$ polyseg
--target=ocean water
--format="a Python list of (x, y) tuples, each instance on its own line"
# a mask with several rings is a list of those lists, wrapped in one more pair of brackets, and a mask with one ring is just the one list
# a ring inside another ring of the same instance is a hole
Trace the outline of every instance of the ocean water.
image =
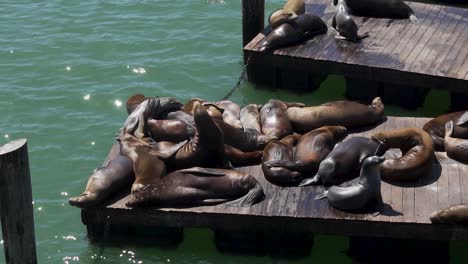
[[(214, 245), (212, 232), (207, 229), (186, 229), (184, 242), (175, 251), (124, 243), (108, 245), (90, 244), (86, 238), (86, 231), (80, 220), (80, 210), (68, 205), (68, 198), (81, 193), (92, 170), (101, 164), (113, 143), (113, 136), (126, 118), (125, 101), (131, 94), (140, 93), (150, 96), (172, 96), (184, 101), (192, 97), (201, 97), (210, 100), (219, 100), (234, 86), (243, 69), (241, 43), (241, 0), (214, 1), (200, 0), (187, 1), (125, 0), (101, 1), (96, 0), (80, 1), (20, 1), (4, 0), (0, 5), (1, 20), (0, 35), (0, 146), (13, 139), (27, 138), (29, 151), (34, 202), (35, 224), (38, 260), (42, 263), (129, 263), (140, 261), (148, 263), (352, 263), (351, 259), (344, 253), (348, 246), (346, 237), (317, 236), (310, 257), (298, 259), (277, 259), (267, 256), (240, 256), (219, 254)], [(315, 104), (344, 98), (344, 80), (331, 75), (316, 92), (300, 94), (277, 90), (257, 90), (245, 81), (230, 99), (242, 105), (253, 102), (263, 103), (270, 98), (299, 101), (309, 104)], [(410, 112), (391, 106), (386, 108), (389, 115), (434, 116), (447, 110), (449, 99), (447, 92), (433, 91), (429, 95), (423, 108)], [(452, 263), (468, 259), (467, 243), (451, 243)], [(281, 6), (282, 0), (266, 1), (266, 14)], [(4, 263), (3, 248), (0, 248), (0, 263)]]

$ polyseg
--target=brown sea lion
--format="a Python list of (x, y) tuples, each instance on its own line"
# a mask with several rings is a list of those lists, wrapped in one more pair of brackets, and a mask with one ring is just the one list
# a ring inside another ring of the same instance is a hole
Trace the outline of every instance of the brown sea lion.
[(288, 0), (283, 7), (276, 10), (271, 13), (268, 19), (269, 25), (272, 29), (282, 24), (290, 22), (295, 20), (298, 16), (298, 15), (306, 13), (305, 12), (305, 1), (303, 0)]
[(300, 185), (301, 186), (322, 184), (326, 186), (337, 185), (357, 177), (363, 161), (370, 156), (382, 156), (386, 150), (383, 146), (375, 141), (364, 137), (353, 137), (340, 143), (339, 142), (320, 164), (317, 174), (312, 178), (305, 179)]
[(294, 107), (288, 108), (287, 113), (295, 132), (304, 133), (323, 126), (330, 125), (335, 125), (348, 127), (366, 126), (378, 122), (383, 118), (384, 112), (384, 106), (379, 97), (375, 97), (370, 105), (365, 105), (350, 101), (337, 101), (325, 103), (319, 106), (301, 107)]
[(223, 133), (224, 143), (243, 151), (247, 151), (262, 150), (270, 140), (277, 138), (273, 136), (264, 135), (254, 130), (248, 130), (244, 131), (234, 127), (231, 125), (221, 120), (214, 119), (214, 120)]
[(250, 104), (248, 105), (243, 107), (240, 112), (240, 120), (243, 127), (244, 131), (249, 130), (255, 130), (261, 133), (261, 125), (259, 109), (261, 108), (261, 106), (254, 104)]
[(140, 103), (147, 99), (143, 94), (135, 94), (133, 95), (127, 99), (126, 106), (127, 112), (129, 115), (137, 108)]
[(157, 142), (162, 141), (167, 141), (177, 143), (185, 140), (189, 140), (190, 138), (195, 136), (196, 131), (195, 127), (189, 126), (186, 122), (179, 120), (164, 120), (148, 119), (146, 124), (146, 128), (150, 136)]
[(283, 186), (297, 186), (304, 178), (302, 174), (298, 172), (289, 170), (289, 169), (282, 167), (267, 166), (265, 164), (271, 161), (285, 160), (286, 161), (293, 162), (293, 148), (283, 143), (278, 140), (273, 140), (268, 143), (263, 152), (262, 167), (263, 172), (266, 179), (270, 182), (276, 185)]
[(199, 98), (191, 98), (190, 100), (185, 103), (182, 109), (184, 112), (188, 114), (193, 115), (194, 108), (195, 102), (197, 102), (201, 104), (205, 102), (206, 102), (206, 100)]
[(289, 170), (299, 172), (306, 175), (314, 175), (317, 171), (320, 163), (331, 151), (334, 148), (335, 144), (343, 140), (347, 135), (347, 130), (345, 127), (337, 126), (324, 126), (326, 127), (319, 128), (309, 132), (300, 137), (296, 144), (296, 148), (294, 152), (294, 158), (292, 161), (286, 160), (280, 160), (265, 162), (264, 165), (268, 167), (283, 167)]
[(193, 206), (212, 205), (227, 202), (228, 205), (237, 206), (248, 206), (261, 201), (264, 197), (263, 189), (256, 179), (249, 174), (234, 170), (194, 167), (189, 169), (179, 170), (171, 173), (154, 183), (133, 194), (131, 200), (126, 205), (132, 207), (150, 205), (161, 207), (166, 206), (176, 207), (181, 206)]
[(430, 174), (433, 167), (435, 155), (434, 154), (433, 142), (428, 133), (418, 128), (403, 128), (388, 131), (380, 132), (373, 135), (372, 138), (378, 142), (381, 142), (386, 149), (394, 148), (398, 148), (402, 151), (402, 156), (397, 158), (390, 158), (384, 161), (380, 166), (382, 178), (399, 181), (413, 181)]
[(423, 126), (423, 130), (430, 134), (430, 135), (433, 140), (436, 151), (444, 151), (444, 142), (445, 126), (447, 122), (452, 121), (454, 122), (454, 127), (452, 137), (459, 138), (468, 139), (468, 111), (460, 111), (439, 116), (429, 121)]
[(453, 159), (461, 162), (468, 163), (468, 139), (461, 139), (452, 137), (454, 126), (453, 121), (449, 121), (446, 125), (446, 131), (444, 141), (444, 145), (447, 156)]
[(183, 106), (183, 110), (188, 114), (193, 116), (195, 102), (201, 103), (204, 107), (210, 116), (213, 118), (222, 120), (223, 119), (222, 115), (224, 110), (216, 105), (215, 103), (207, 102), (206, 100), (199, 98), (192, 98)]
[(119, 154), (114, 158), (112, 159), (103, 166), (94, 170), (93, 174), (89, 178), (84, 192), (80, 196), (74, 197), (69, 199), (69, 204), (81, 208), (86, 208), (98, 205), (104, 201), (116, 192), (131, 184), (134, 180), (134, 176), (132, 162), (126, 157)]
[(432, 223), (454, 224), (467, 225), (468, 225), (468, 204), (458, 204), (460, 205), (455, 205), (439, 210), (436, 211), (432, 213), (430, 219)]
[(229, 124), (238, 129), (242, 129), (242, 125), (239, 119), (240, 119), (240, 109), (239, 105), (236, 104), (231, 101), (227, 100), (224, 100), (217, 102), (216, 105), (223, 110), (222, 116), (224, 121), (225, 122)]
[(299, 106), (304, 106), (304, 104), (298, 103), (286, 103), (276, 99), (270, 99), (266, 104), (262, 106), (260, 113), (260, 117), (261, 123), (262, 133), (268, 136), (272, 136), (276, 137), (280, 139), (292, 133), (292, 126), (287, 114), (288, 107)]
[(383, 201), (381, 191), (381, 179), (379, 166), (385, 159), (384, 157), (374, 156), (366, 157), (361, 167), (358, 182), (345, 187), (337, 186), (332, 186), (322, 194), (318, 195), (315, 199), (321, 199), (326, 197), (332, 206), (341, 210), (350, 211), (372, 210), (379, 209), (383, 205)]

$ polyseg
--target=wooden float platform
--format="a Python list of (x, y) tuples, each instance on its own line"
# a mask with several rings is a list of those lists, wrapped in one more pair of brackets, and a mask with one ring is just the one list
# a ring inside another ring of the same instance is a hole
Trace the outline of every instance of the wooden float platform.
[[(433, 240), (468, 240), (468, 227), (437, 224), (431, 224), (429, 217), (434, 210), (462, 203), (468, 203), (468, 166), (450, 159), (442, 152), (438, 152), (432, 173), (414, 183), (394, 184), (382, 181), (382, 192), (385, 208), (381, 214), (375, 217), (369, 214), (360, 214), (346, 213), (333, 208), (328, 203), (326, 199), (314, 200), (315, 195), (323, 192), (322, 186), (293, 187), (283, 188), (271, 184), (265, 179), (260, 165), (237, 168), (252, 174), (260, 183), (264, 189), (266, 196), (265, 200), (250, 207), (233, 207), (222, 205), (187, 208), (140, 208), (132, 209), (124, 206), (129, 197), (129, 191), (123, 192), (110, 200), (106, 206), (82, 210), (82, 222), (90, 228), (94, 225), (102, 225), (106, 224), (128, 226), (136, 225), (166, 227), (205, 227), (217, 229), (245, 231), (286, 232), (309, 232), (339, 235)], [(351, 132), (348, 137), (359, 136), (370, 137), (374, 132), (405, 127), (422, 127), (429, 118), (399, 117), (388, 117), (386, 121), (375, 127), (364, 130)], [(107, 161), (117, 154), (118, 146), (114, 145), (109, 154)]]
[[(334, 38), (335, 30), (329, 29), (326, 35), (319, 36), (304, 43), (286, 48), (282, 48), (268, 54), (262, 54), (258, 51), (264, 34), (260, 33), (244, 47), (245, 58), (251, 57), (248, 63), (249, 80), (264, 79), (271, 81), (276, 73), (276, 80), (287, 77), (278, 75), (278, 67), (285, 69), (290, 69), (317, 74), (337, 74), (356, 79), (372, 81), (413, 87), (445, 89), (454, 92), (468, 93), (468, 9), (440, 5), (408, 2), (421, 22), (413, 25), (409, 20), (371, 19), (364, 22), (362, 18), (354, 17), (361, 34), (367, 32), (371, 35), (360, 43), (353, 43), (346, 41), (339, 41)], [(326, 7), (330, 4), (330, 0), (307, 0), (306, 5), (306, 12), (316, 15), (322, 18), (330, 28), (333, 14), (324, 14)], [(293, 86), (299, 81), (295, 78), (282, 81), (283, 85), (275, 86)], [(266, 73), (261, 71), (267, 67), (277, 67), (276, 71)]]

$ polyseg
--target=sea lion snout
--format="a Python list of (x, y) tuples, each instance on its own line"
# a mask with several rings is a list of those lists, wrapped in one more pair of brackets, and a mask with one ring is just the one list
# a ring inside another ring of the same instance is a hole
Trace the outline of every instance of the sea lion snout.
[(371, 156), (367, 158), (366, 158), (363, 165), (369, 166), (381, 164), (384, 160), (385, 162), (385, 157), (383, 156)]

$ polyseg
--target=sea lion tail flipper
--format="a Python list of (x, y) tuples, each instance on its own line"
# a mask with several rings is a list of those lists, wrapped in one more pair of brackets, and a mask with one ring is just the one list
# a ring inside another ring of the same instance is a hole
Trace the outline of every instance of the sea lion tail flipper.
[(336, 7), (333, 3), (333, 1), (329, 1), (331, 2), (330, 5), (328, 5), (324, 12), (324, 14), (330, 14), (335, 12), (336, 11)]
[(230, 206), (241, 207), (250, 206), (263, 200), (265, 196), (263, 189), (259, 183), (257, 183), (254, 188), (250, 190), (247, 194), (242, 197), (232, 201), (225, 203), (225, 205)]
[(453, 125), (453, 121), (450, 121), (446, 123), (445, 128), (445, 137), (451, 137), (452, 135), (454, 126)]
[(361, 35), (358, 35), (357, 40), (361, 40), (365, 38), (369, 37), (369, 33), (367, 32)]
[(302, 163), (298, 161), (277, 160), (276, 160), (272, 160), (264, 163), (264, 165), (265, 165), (270, 168), (273, 167), (283, 167), (292, 170), (297, 170), (300, 166)]
[(457, 125), (459, 126), (464, 125), (468, 123), (468, 111), (467, 111), (461, 116), (460, 116), (456, 124)]
[(180, 170), (178, 172), (195, 174), (198, 176), (224, 176), (227, 174), (224, 172), (219, 170), (207, 168), (199, 167), (193, 167), (191, 168)]
[(301, 186), (316, 185), (320, 184), (321, 180), (320, 182), (320, 177), (317, 173), (314, 177), (310, 178), (308, 178), (302, 181), (298, 186)]
[(319, 200), (327, 197), (327, 195), (328, 191), (326, 191), (321, 194), (317, 195), (314, 199), (315, 200)]
[(411, 14), (409, 18), (412, 23), (415, 24), (419, 24), (420, 22), (418, 18), (417, 18), (415, 14)]
[(185, 140), (183, 141), (178, 143), (170, 147), (163, 149), (165, 150), (160, 150), (156, 151), (156, 155), (160, 157), (162, 159), (167, 159), (171, 157), (176, 154), (178, 150), (184, 146), (188, 141), (189, 140)]

